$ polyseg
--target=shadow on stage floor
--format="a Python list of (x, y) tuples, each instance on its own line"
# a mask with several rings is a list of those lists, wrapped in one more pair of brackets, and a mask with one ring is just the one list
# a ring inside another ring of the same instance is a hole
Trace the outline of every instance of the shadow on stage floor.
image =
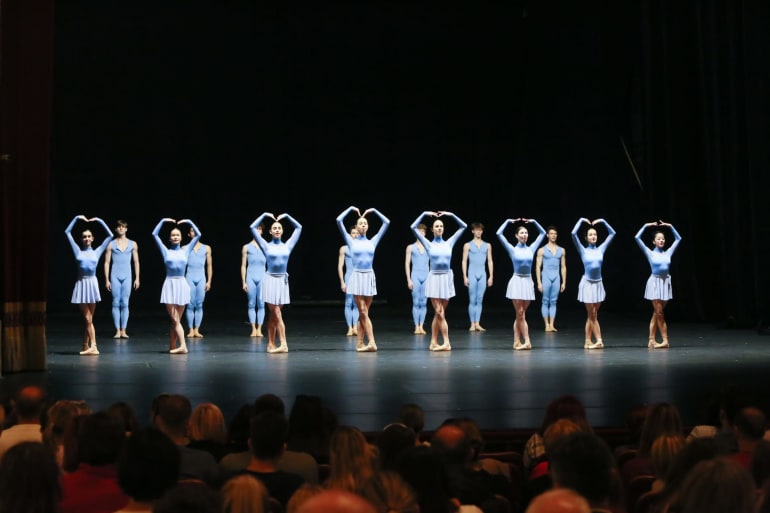
[(540, 425), (545, 405), (559, 394), (574, 393), (584, 402), (593, 426), (622, 427), (625, 412), (631, 404), (670, 401), (679, 407), (686, 425), (701, 422), (708, 400), (725, 384), (755, 387), (766, 405), (770, 400), (767, 371), (770, 366), (770, 338), (751, 330), (721, 329), (706, 324), (670, 323), (671, 349), (647, 349), (647, 318), (624, 316), (610, 312), (600, 314), (605, 350), (583, 350), (583, 311), (559, 312), (558, 333), (546, 333), (533, 309), (528, 313), (533, 351), (512, 351), (513, 310), (484, 311), (486, 333), (467, 332), (466, 316), (456, 310), (450, 321), (451, 353), (428, 352), (429, 336), (413, 336), (410, 314), (386, 305), (377, 305), (371, 310), (379, 352), (358, 354), (354, 337), (346, 337), (341, 306), (291, 306), (285, 311), (289, 349), (288, 354), (266, 354), (266, 339), (251, 338), (241, 312), (207, 314), (201, 329), (205, 338), (189, 340), (188, 355), (168, 355), (167, 321), (162, 310), (145, 313), (132, 312), (128, 340), (112, 340), (111, 323), (103, 312), (97, 323), (100, 356), (79, 356), (82, 327), (77, 313), (48, 318), (48, 371), (7, 374), (2, 378), (3, 401), (21, 384), (32, 382), (46, 386), (52, 398), (86, 399), (96, 410), (118, 400), (130, 402), (143, 420), (149, 418), (150, 400), (162, 391), (186, 394), (194, 404), (208, 400), (220, 405), (228, 420), (241, 405), (264, 393), (275, 393), (284, 399), (289, 409), (296, 394), (318, 395), (337, 415), (340, 423), (355, 425), (366, 431), (375, 431), (393, 420), (403, 402), (416, 402), (426, 410), (426, 429), (432, 429), (449, 416), (471, 416), (485, 429), (530, 429)]

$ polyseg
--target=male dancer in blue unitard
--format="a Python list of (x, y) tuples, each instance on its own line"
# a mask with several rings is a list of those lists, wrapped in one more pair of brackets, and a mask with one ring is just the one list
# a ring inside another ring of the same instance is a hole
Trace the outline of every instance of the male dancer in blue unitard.
[[(347, 288), (346, 283), (353, 271), (352, 257), (348, 245), (344, 244), (339, 248), (338, 257), (338, 265), (337, 267), (341, 290), (345, 293), (344, 312), (347, 328), (346, 336), (357, 336), (357, 326), (359, 314), (357, 306), (353, 294), (347, 292)], [(354, 238), (359, 235), (354, 224), (350, 229), (350, 236)]]
[[(113, 338), (128, 338), (126, 331), (127, 323), (129, 316), (129, 300), (132, 289), (138, 289), (140, 285), (140, 267), (138, 253), (138, 244), (134, 241), (127, 238), (127, 222), (123, 220), (117, 220), (115, 231), (116, 235), (105, 254), (104, 270), (106, 289), (112, 293), (112, 315), (116, 331)], [(132, 263), (134, 279), (132, 283)]]
[[(198, 240), (191, 249), (188, 258), (185, 276), (190, 286), (191, 294), (190, 303), (186, 310), (186, 315), (188, 326), (187, 338), (202, 338), (200, 331), (203, 315), (203, 305), (206, 293), (210, 290), (212, 278), (212, 253), (210, 245), (203, 244)], [(191, 228), (189, 236), (192, 240), (196, 235)]]
[[(248, 303), (248, 317), (251, 328), (250, 337), (263, 337), (262, 328), (265, 316), (265, 304), (261, 296), (262, 280), (265, 274), (266, 266), (266, 259), (256, 240), (252, 239), (250, 243), (244, 245), (242, 250), (241, 274), (243, 291), (247, 293)], [(257, 234), (261, 237), (263, 232), (262, 224), (256, 227)]]
[[(475, 222), (470, 225), (473, 236), (472, 240), (464, 244), (463, 249), (462, 267), (464, 283), (468, 289), (469, 299), (468, 311), (471, 325), (469, 331), (477, 331), (482, 332), (486, 331), (480, 324), (480, 320), (484, 295), (488, 286), (492, 286), (494, 272), (491, 245), (482, 239), (484, 224)], [(487, 267), (489, 272), (487, 277)]]
[[(407, 245), (405, 259), (405, 269), (408, 288), (412, 291), (412, 313), (414, 325), (414, 334), (418, 334), (423, 335), (428, 333), (424, 330), (424, 323), (427, 313), (427, 306), (426, 285), (429, 272), (429, 257), (427, 252), (418, 238), (414, 243)], [(424, 237), (427, 232), (427, 226), (421, 223), (417, 225), (417, 229)]]
[(554, 326), (556, 311), (556, 306), (559, 294), (565, 290), (566, 284), (566, 256), (564, 248), (556, 244), (558, 233), (555, 227), (549, 226), (546, 230), (547, 244), (537, 250), (535, 269), (538, 289), (542, 294), (541, 314), (544, 320), (546, 332), (554, 332), (558, 331)]
[[(361, 213), (357, 207), (351, 206), (339, 213), (336, 219), (338, 228), (349, 248), (352, 259), (353, 272), (346, 283), (346, 292), (354, 295), (359, 312), (356, 351), (361, 352), (373, 352), (378, 350), (373, 333), (373, 326), (369, 315), (369, 311), (373, 300), (373, 296), (377, 294), (376, 279), (372, 264), (376, 248), (390, 224), (390, 220), (375, 208), (370, 208)], [(374, 213), (379, 217), (382, 224), (378, 232), (372, 237), (368, 239), (367, 234), (369, 225), (366, 216), (370, 213)], [(355, 212), (358, 216), (356, 224), (357, 237), (352, 237), (345, 228), (344, 219), (350, 212)]]

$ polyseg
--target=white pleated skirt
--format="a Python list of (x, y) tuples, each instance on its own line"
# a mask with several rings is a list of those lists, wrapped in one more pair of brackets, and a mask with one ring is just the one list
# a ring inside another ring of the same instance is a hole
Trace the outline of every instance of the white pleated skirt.
[(586, 279), (584, 275), (580, 281), (578, 291), (578, 301), (585, 303), (602, 303), (605, 299), (606, 295), (602, 280), (595, 281)]
[(449, 299), (455, 296), (455, 291), (453, 273), (450, 269), (448, 272), (439, 273), (432, 271), (429, 272), (425, 288), (425, 293), (427, 298)]
[(507, 299), (530, 300), (535, 300), (534, 284), (531, 275), (513, 275), (509, 281), (507, 286), (506, 295)]
[(101, 300), (98, 281), (96, 276), (80, 277), (76, 282), (73, 291), (71, 303), (78, 304), (88, 304), (100, 302)]
[(160, 302), (164, 304), (181, 305), (186, 305), (190, 303), (191, 294), (189, 284), (184, 276), (178, 277), (167, 277), (164, 281), (162, 289)]
[(363, 296), (373, 296), (377, 295), (376, 277), (373, 270), (360, 271), (354, 270), (349, 277), (346, 283), (346, 293), (349, 294)]
[(288, 279), (288, 273), (276, 274), (265, 273), (262, 280), (261, 297), (263, 302), (275, 305), (282, 305), (290, 303), (290, 297)]
[(648, 300), (663, 300), (667, 301), (672, 299), (672, 289), (671, 276), (667, 275), (663, 277), (652, 275), (647, 280), (645, 289), (644, 298)]

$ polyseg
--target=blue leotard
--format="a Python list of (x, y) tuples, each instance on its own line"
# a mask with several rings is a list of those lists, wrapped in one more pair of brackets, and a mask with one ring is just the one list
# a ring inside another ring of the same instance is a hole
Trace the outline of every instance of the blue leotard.
[(203, 315), (203, 305), (206, 293), (206, 272), (207, 246), (202, 243), (197, 251), (193, 247), (189, 249), (189, 253), (185, 276), (190, 287), (191, 293), (190, 303), (185, 311), (189, 329), (198, 328), (201, 326)]
[(411, 228), (416, 237), (424, 246), (429, 257), (429, 274), (426, 286), (426, 294), (427, 298), (448, 299), (454, 296), (454, 282), (451, 267), (452, 249), (468, 225), (453, 213), (444, 213), (445, 216), (452, 217), (459, 226), (458, 230), (446, 241), (441, 237), (435, 237), (432, 241), (428, 241), (417, 228), (423, 218), (432, 213), (426, 210), (411, 224)]
[(672, 299), (671, 280), (669, 272), (671, 261), (671, 257), (681, 241), (681, 237), (674, 227), (670, 226), (671, 231), (674, 236), (674, 241), (668, 249), (662, 250), (657, 248), (651, 249), (644, 244), (641, 237), (647, 226), (642, 226), (635, 236), (635, 240), (644, 253), (647, 259), (651, 269), (651, 274), (647, 282), (645, 290), (645, 298), (652, 300), (662, 300), (666, 301)]
[(287, 214), (282, 215), (294, 225), (293, 233), (286, 242), (273, 238), (269, 243), (258, 233), (257, 228), (262, 222), (264, 218), (269, 216), (269, 213), (262, 213), (250, 226), (253, 237), (265, 255), (267, 268), (265, 276), (263, 277), (262, 298), (266, 303), (280, 305), (290, 303), (287, 268), (290, 255), (296, 244), (302, 231), (302, 226), (291, 216)]
[(412, 244), (410, 255), (411, 263), (410, 278), (412, 281), (412, 313), (415, 326), (420, 326), (424, 323), (427, 313), (426, 284), (429, 272), (429, 257), (426, 249), (421, 252), (417, 244)]
[(262, 282), (266, 269), (266, 259), (264, 254), (255, 241), (246, 245), (247, 251), (247, 268), (246, 275), (248, 306), (248, 316), (250, 324), (254, 324), (263, 325), (265, 314), (265, 304), (261, 297), (261, 288)]
[(129, 299), (133, 287), (132, 272), (132, 263), (134, 247), (135, 242), (127, 238), (127, 247), (122, 251), (118, 246), (117, 241), (113, 240), (109, 246), (111, 266), (110, 273), (110, 282), (112, 298), (112, 315), (114, 323), (116, 329), (121, 329), (125, 330), (129, 316)]
[(351, 237), (344, 224), (344, 218), (356, 208), (351, 206), (338, 215), (336, 219), (338, 228), (350, 250), (352, 272), (346, 280), (346, 291), (354, 295), (367, 296), (376, 296), (376, 280), (373, 268), (373, 261), (376, 248), (390, 224), (390, 220), (376, 209), (371, 209), (380, 219), (382, 224), (378, 232), (370, 238), (360, 234), (355, 238)]
[(607, 247), (614, 237), (616, 232), (605, 220), (600, 220), (606, 227), (608, 231), (607, 238), (598, 247), (594, 244), (590, 244), (583, 246), (578, 237), (577, 233), (584, 220), (583, 218), (576, 223), (571, 233), (572, 239), (575, 246), (580, 254), (584, 269), (584, 274), (579, 285), (578, 296), (579, 301), (587, 303), (597, 303), (604, 300), (604, 288), (602, 282), (601, 270), (603, 262), (603, 257)]
[(482, 310), (483, 299), (487, 285), (487, 275), (486, 270), (487, 256), (489, 244), (484, 240), (479, 247), (472, 239), (469, 243), (467, 270), (469, 302), (468, 311), (471, 323), (479, 323)]
[(179, 305), (187, 305), (190, 301), (190, 287), (185, 279), (185, 272), (190, 251), (197, 243), (201, 236), (201, 232), (194, 223), (190, 223), (195, 235), (187, 246), (183, 248), (177, 243), (168, 248), (159, 237), (160, 229), (167, 220), (163, 219), (157, 224), (152, 233), (158, 247), (163, 257), (166, 271), (166, 278), (163, 285), (161, 296), (161, 303)]
[(70, 244), (77, 263), (77, 274), (78, 280), (73, 291), (72, 303), (95, 303), (101, 300), (99, 291), (98, 282), (95, 275), (99, 260), (113, 238), (112, 232), (105, 222), (99, 218), (93, 218), (104, 227), (108, 235), (99, 247), (94, 250), (92, 247), (83, 249), (76, 243), (71, 234), (72, 229), (76, 223), (80, 216), (76, 216), (71, 222), (65, 230), (65, 234)]
[(543, 287), (541, 313), (544, 318), (554, 319), (556, 312), (556, 306), (561, 287), (561, 262), (564, 252), (563, 248), (558, 245), (555, 253), (551, 252), (547, 246), (543, 246), (542, 261), (541, 279)]
[(510, 299), (515, 299), (534, 300), (534, 285), (531, 277), (532, 269), (532, 265), (536, 250), (540, 245), (546, 234), (545, 230), (535, 219), (529, 220), (538, 230), (538, 236), (532, 244), (528, 245), (522, 243), (518, 243), (514, 246), (507, 239), (504, 234), (506, 228), (510, 223), (511, 219), (506, 219), (498, 229), (496, 233), (506, 250), (513, 265), (513, 276), (509, 282), (506, 293), (506, 297)]

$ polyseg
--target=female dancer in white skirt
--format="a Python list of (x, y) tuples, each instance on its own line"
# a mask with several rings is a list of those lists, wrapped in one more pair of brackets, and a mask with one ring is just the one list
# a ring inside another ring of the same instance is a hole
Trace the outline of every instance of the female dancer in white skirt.
[[(581, 257), (584, 267), (584, 273), (579, 284), (578, 293), (578, 301), (584, 302), (587, 313), (587, 320), (585, 326), (585, 349), (600, 349), (604, 348), (598, 317), (598, 310), (605, 297), (605, 290), (602, 282), (601, 271), (604, 254), (608, 245), (613, 239), (616, 232), (604, 219), (598, 219), (591, 221), (585, 218), (579, 218), (571, 233), (573, 242)], [(598, 233), (595, 226), (602, 223), (608, 231), (608, 235), (602, 244), (597, 247)], [(583, 246), (579, 239), (577, 234), (580, 227), (584, 222), (590, 225), (586, 232), (585, 239), (588, 246)], [(592, 343), (592, 336), (596, 338)]]
[[(166, 271), (166, 277), (162, 287), (161, 298), (160, 302), (166, 305), (166, 309), (171, 321), (169, 353), (174, 354), (184, 354), (188, 353), (181, 321), (186, 305), (190, 304), (191, 292), (185, 274), (186, 266), (189, 254), (201, 237), (201, 232), (191, 220), (185, 219), (178, 221), (171, 218), (164, 218), (157, 224), (152, 233), (164, 259)], [(182, 248), (182, 232), (178, 225), (189, 224), (193, 231), (194, 235), (189, 244)], [(171, 229), (169, 236), (170, 247), (166, 247), (159, 236), (162, 226), (168, 222), (177, 225)]]
[[(453, 273), (451, 269), (451, 260), (453, 247), (468, 225), (453, 213), (446, 211), (425, 211), (417, 217), (411, 226), (412, 231), (425, 248), (429, 256), (429, 264), (430, 268), (425, 289), (426, 297), (430, 299), (434, 312), (432, 323), (431, 339), (429, 349), (433, 351), (451, 351), (451, 346), (448, 334), (448, 325), (446, 319), (446, 311), (450, 298), (455, 297), (455, 291)], [(432, 224), (433, 240), (429, 242), (418, 229), (419, 224), (425, 216), (437, 217)], [(459, 226), (458, 230), (448, 240), (444, 240), (444, 224), (440, 217), (451, 217)], [(438, 341), (439, 335), (441, 335), (443, 343), (439, 346)]]
[[(647, 281), (644, 297), (652, 302), (653, 314), (649, 326), (648, 348), (669, 348), (669, 342), (666, 322), (664, 316), (664, 309), (667, 303), (672, 297), (671, 277), (669, 273), (671, 257), (681, 241), (681, 237), (677, 231), (671, 224), (660, 221), (645, 223), (635, 235), (635, 240), (644, 253), (651, 268), (651, 274)], [(653, 250), (646, 246), (640, 237), (648, 227), (669, 227), (674, 237), (674, 241), (668, 249), (664, 249), (666, 241), (664, 232), (656, 230), (653, 235)], [(655, 335), (658, 330), (661, 335), (662, 341), (657, 344)]]
[[(497, 230), (497, 235), (508, 253), (513, 265), (513, 277), (509, 280), (506, 292), (506, 297), (512, 300), (516, 316), (514, 323), (514, 350), (528, 350), (532, 349), (526, 318), (526, 311), (531, 301), (535, 300), (534, 284), (532, 277), (532, 266), (535, 253), (545, 236), (545, 230), (535, 219), (516, 218), (518, 219), (506, 219)], [(505, 228), (510, 224), (522, 223), (516, 229), (517, 244), (513, 246), (504, 235)], [(531, 223), (538, 229), (539, 235), (532, 244), (527, 245), (528, 237), (528, 231), (524, 224)]]
[[(276, 218), (272, 213), (264, 212), (250, 226), (253, 237), (265, 255), (267, 268), (262, 281), (261, 296), (268, 311), (267, 331), (268, 339), (267, 353), (288, 353), (285, 326), (282, 316), (282, 306), (290, 303), (290, 298), (287, 268), (289, 257), (297, 242), (302, 231), (302, 226), (293, 217), (286, 213), (281, 214)], [(261, 235), (258, 228), (266, 217), (273, 219), (270, 229), (271, 240), (269, 244)], [(282, 241), (283, 227), (280, 221), (285, 218), (290, 221), (295, 228), (286, 243)], [(279, 341), (279, 347), (275, 345), (276, 333)]]
[[(357, 345), (356, 350), (360, 352), (373, 352), (378, 350), (373, 333), (373, 327), (369, 314), (373, 296), (377, 294), (376, 280), (372, 265), (376, 248), (390, 224), (390, 220), (373, 207), (361, 213), (357, 207), (350, 206), (339, 214), (336, 220), (339, 230), (348, 246), (353, 270), (346, 282), (346, 293), (352, 294), (358, 308), (359, 313), (357, 329)], [(370, 213), (374, 213), (380, 218), (382, 225), (376, 234), (372, 238), (367, 238), (368, 222), (365, 216)], [(356, 227), (357, 236), (353, 238), (344, 225), (345, 216), (354, 211), (358, 216)], [(364, 340), (369, 340), (365, 345)]]
[[(81, 355), (98, 355), (93, 319), (96, 303), (101, 301), (98, 281), (95, 275), (99, 260), (113, 238), (113, 234), (108, 225), (100, 218), (96, 217), (89, 219), (82, 214), (74, 217), (66, 229), (65, 233), (69, 241), (78, 265), (78, 277), (73, 292), (71, 302), (79, 305), (80, 309), (85, 321), (84, 337)], [(87, 229), (82, 232), (80, 246), (76, 243), (71, 234), (72, 229), (78, 220), (89, 222), (98, 222), (104, 227), (108, 235), (95, 251), (92, 246), (94, 238), (92, 232)]]

